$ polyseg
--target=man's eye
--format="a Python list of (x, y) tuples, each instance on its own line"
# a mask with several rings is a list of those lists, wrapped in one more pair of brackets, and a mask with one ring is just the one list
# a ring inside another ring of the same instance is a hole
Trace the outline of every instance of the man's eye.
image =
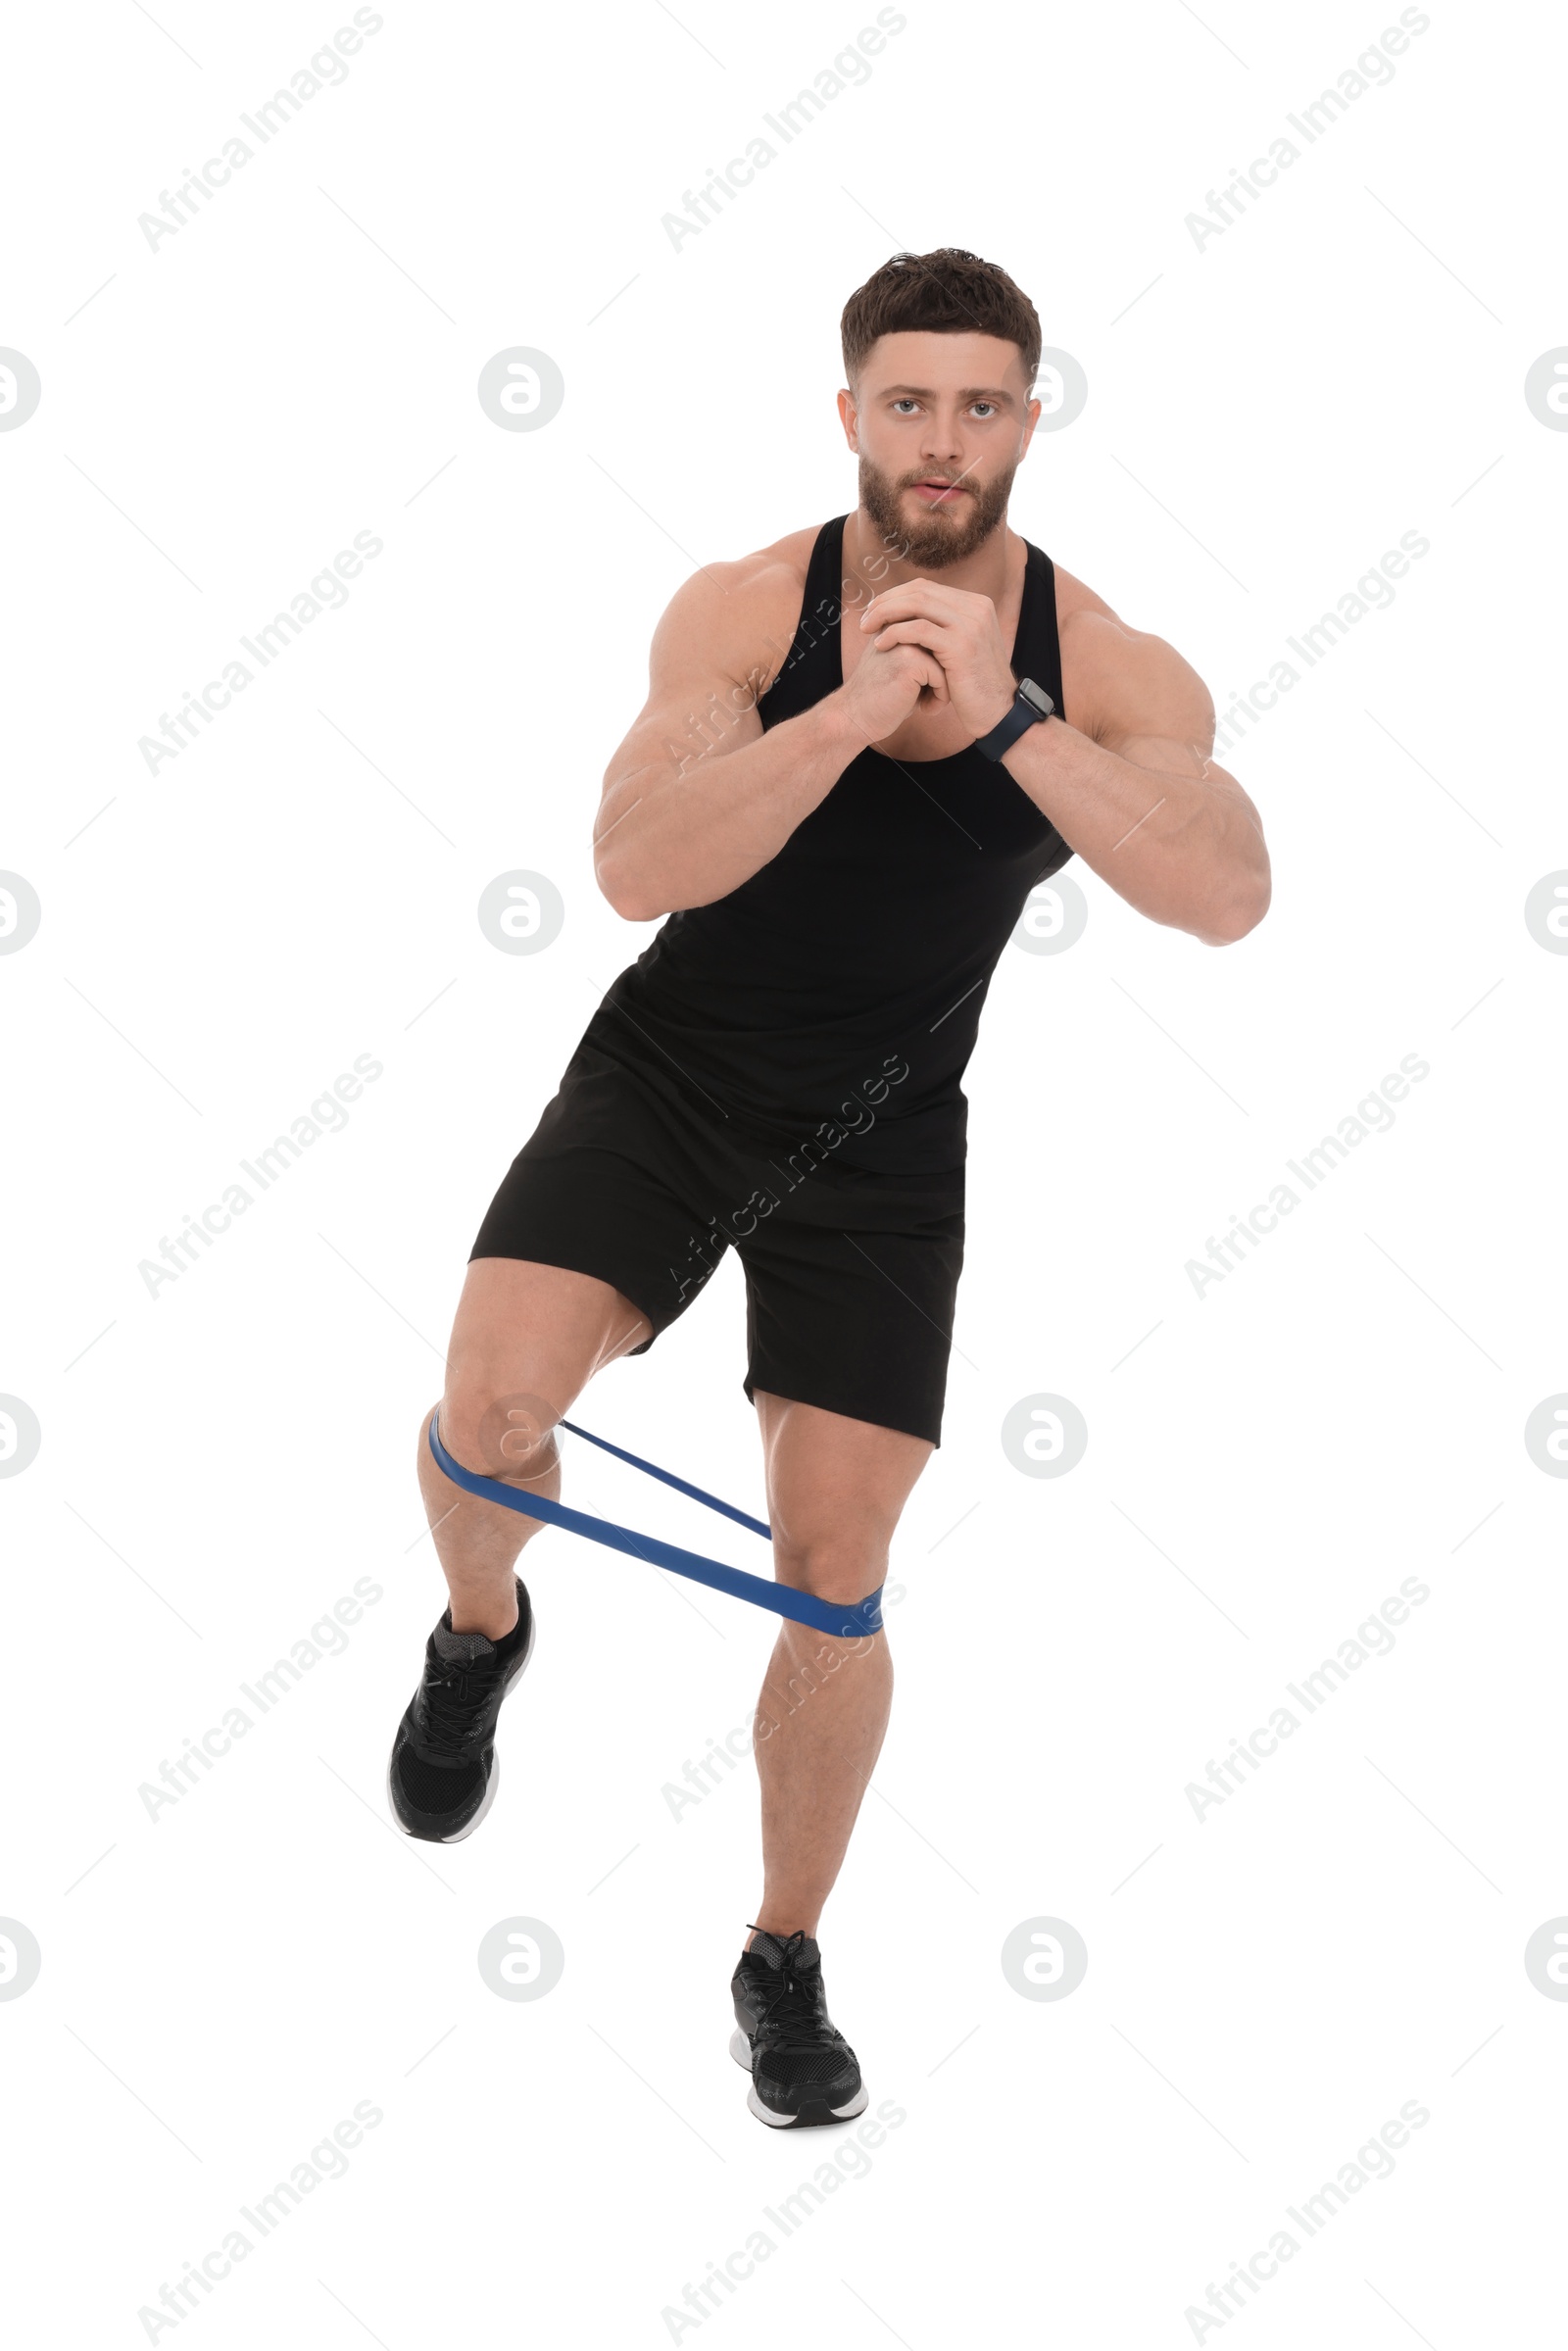
[(916, 405), (910, 396), (902, 396), (893, 403), (896, 409)]

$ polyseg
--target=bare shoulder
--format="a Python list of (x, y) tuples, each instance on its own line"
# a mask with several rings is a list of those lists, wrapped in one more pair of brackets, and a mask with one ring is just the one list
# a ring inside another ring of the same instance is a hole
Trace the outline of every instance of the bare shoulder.
[(1099, 741), (1164, 736), (1185, 741), (1212, 738), (1214, 708), (1201, 679), (1178, 651), (1159, 635), (1134, 628), (1089, 586), (1058, 566), (1055, 570), (1057, 619), (1062, 664), (1064, 714), (1071, 726)]
[(650, 659), (655, 675), (678, 675), (696, 670), (751, 687), (759, 697), (772, 683), (787, 657), (801, 610), (809, 560), (818, 525), (792, 531), (765, 547), (737, 559), (705, 562), (675, 592), (655, 629)]

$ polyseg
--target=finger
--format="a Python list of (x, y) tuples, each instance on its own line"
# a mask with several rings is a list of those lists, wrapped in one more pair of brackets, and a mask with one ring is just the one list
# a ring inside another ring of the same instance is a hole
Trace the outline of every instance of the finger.
[(899, 584), (879, 592), (869, 602), (861, 617), (861, 626), (877, 625), (879, 617), (907, 617), (914, 613), (931, 610), (934, 604), (951, 599), (959, 592), (937, 587), (935, 583), (922, 579)]
[(940, 644), (951, 639), (952, 632), (930, 617), (921, 616), (888, 624), (873, 641), (874, 650), (889, 650), (901, 644), (912, 644), (934, 653)]

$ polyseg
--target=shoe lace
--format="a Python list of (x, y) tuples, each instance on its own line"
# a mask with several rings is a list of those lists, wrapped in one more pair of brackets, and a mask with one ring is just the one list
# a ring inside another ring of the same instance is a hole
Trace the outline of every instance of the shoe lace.
[(480, 1727), (476, 1719), (494, 1687), (495, 1673), (485, 1660), (466, 1665), (456, 1660), (425, 1681), (422, 1693), (422, 1743), (431, 1754), (455, 1759), (464, 1755)]
[(758, 2033), (766, 2032), (780, 2050), (798, 2052), (816, 2050), (828, 2045), (834, 2035), (818, 2005), (819, 1968), (802, 1969), (799, 1963), (806, 1936), (798, 1930), (780, 1943), (781, 1956), (775, 1976), (757, 1986), (760, 1995)]

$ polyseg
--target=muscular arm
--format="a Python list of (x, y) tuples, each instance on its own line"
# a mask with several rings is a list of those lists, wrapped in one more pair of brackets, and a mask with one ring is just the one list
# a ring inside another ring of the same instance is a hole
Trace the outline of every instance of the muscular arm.
[(1108, 614), (1082, 610), (1064, 631), (1063, 663), (1073, 683), (1065, 688), (1076, 724), (1055, 717), (1028, 730), (1004, 756), (1004, 765), (1084, 860), (1141, 913), (1217, 946), (1241, 938), (1261, 920), (1270, 900), (1270, 867), (1257, 810), (1236, 778), (1213, 763), (1214, 709), (1202, 681), (1177, 652), (1159, 638), (1129, 630)]
[(724, 897), (774, 857), (801, 822), (824, 798), (866, 740), (853, 725), (842, 690), (764, 732), (755, 705), (766, 681), (766, 619), (755, 566), (731, 563), (693, 575), (673, 597), (652, 640), (649, 699), (608, 766), (594, 836), (596, 878), (605, 897), (627, 919), (646, 920)]

